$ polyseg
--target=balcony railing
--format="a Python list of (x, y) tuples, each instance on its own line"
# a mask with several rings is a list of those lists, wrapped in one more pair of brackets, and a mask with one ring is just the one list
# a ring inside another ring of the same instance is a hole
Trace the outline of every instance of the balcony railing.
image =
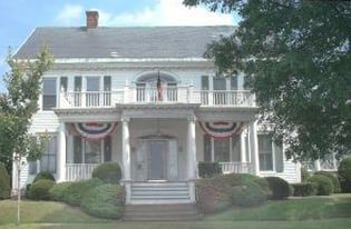
[(219, 162), (220, 165), (222, 169), (222, 173), (224, 174), (233, 173), (248, 173), (252, 174), (253, 172), (253, 167), (252, 163), (244, 162)]
[(102, 91), (62, 92), (60, 95), (59, 108), (96, 108), (113, 107), (117, 104), (190, 104), (199, 104), (205, 107), (255, 107), (255, 99), (254, 94), (247, 90), (196, 90), (191, 86), (179, 86), (175, 87), (168, 87), (161, 90), (156, 88), (138, 87), (126, 87), (123, 89), (111, 91)]

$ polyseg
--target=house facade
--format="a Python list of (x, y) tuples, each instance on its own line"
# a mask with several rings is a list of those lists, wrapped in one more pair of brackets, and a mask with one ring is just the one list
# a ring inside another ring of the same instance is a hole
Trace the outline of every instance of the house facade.
[[(118, 162), (122, 169), (122, 183), (126, 186), (127, 204), (148, 203), (195, 203), (195, 189), (194, 182), (198, 177), (198, 161), (218, 161), (224, 173), (250, 173), (260, 176), (278, 176), (292, 183), (300, 182), (300, 165), (286, 159), (283, 146), (272, 141), (271, 134), (257, 125), (255, 95), (244, 87), (245, 74), (228, 77), (220, 77), (216, 75), (216, 69), (212, 61), (202, 57), (207, 44), (231, 33), (235, 28), (230, 26), (180, 27), (147, 27), (115, 28), (98, 26), (98, 13), (94, 11), (87, 11), (87, 26), (66, 28), (48, 27), (35, 29), (15, 54), (14, 59), (34, 59), (41, 46), (47, 45), (54, 56), (55, 62), (51, 69), (45, 73), (42, 82), (42, 94), (39, 100), (39, 110), (33, 117), (30, 133), (39, 135), (47, 132), (50, 137), (48, 150), (38, 162), (24, 162), (21, 177), (21, 187), (29, 183), (39, 171), (48, 171), (55, 175), (57, 181), (75, 181), (90, 178), (94, 168), (103, 162), (114, 161)], [(15, 179), (12, 187), (16, 187)]]

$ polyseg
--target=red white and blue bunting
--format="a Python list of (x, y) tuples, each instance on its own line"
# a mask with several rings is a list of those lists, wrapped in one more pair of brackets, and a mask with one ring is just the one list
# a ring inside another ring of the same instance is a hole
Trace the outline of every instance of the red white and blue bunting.
[(72, 123), (73, 130), (82, 137), (88, 139), (93, 140), (97, 140), (102, 139), (110, 135), (115, 131), (118, 124), (117, 122), (113, 123), (93, 122), (89, 122), (85, 123)]
[(205, 133), (206, 133), (214, 138), (219, 139), (225, 139), (239, 135), (243, 129), (244, 125), (244, 122), (237, 122), (221, 121), (218, 121), (214, 122), (199, 122), (201, 127)]

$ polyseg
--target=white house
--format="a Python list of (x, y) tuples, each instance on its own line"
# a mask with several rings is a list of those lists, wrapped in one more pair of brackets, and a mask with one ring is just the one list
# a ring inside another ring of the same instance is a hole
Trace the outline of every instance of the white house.
[(34, 115), (30, 132), (37, 134), (48, 132), (51, 137), (47, 153), (37, 162), (25, 163), (22, 175), (22, 187), (31, 181), (37, 172), (46, 170), (54, 174), (58, 181), (74, 181), (89, 178), (93, 170), (98, 164), (109, 161), (117, 161), (121, 166), (123, 173), (123, 180), (127, 193), (127, 203), (191, 203), (195, 201), (194, 180), (198, 178), (197, 165), (199, 161), (218, 161), (221, 165), (224, 173), (250, 173), (262, 176), (279, 176), (292, 183), (300, 182), (300, 165), (285, 159), (282, 146), (273, 143), (270, 133), (257, 126), (255, 96), (244, 87), (245, 74), (231, 77), (217, 77), (213, 62), (202, 57), (207, 44), (231, 33), (235, 27), (227, 26), (182, 27), (98, 27), (98, 13), (94, 11), (87, 11), (87, 25), (83, 27), (50, 27), (36, 28), (14, 55), (15, 59), (34, 59), (42, 45), (47, 45), (55, 58), (54, 66), (44, 75), (42, 83), (42, 94), (39, 102), (40, 110)]

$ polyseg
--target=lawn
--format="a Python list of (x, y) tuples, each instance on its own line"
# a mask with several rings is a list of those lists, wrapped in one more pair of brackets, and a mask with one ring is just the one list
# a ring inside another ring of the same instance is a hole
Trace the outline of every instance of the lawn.
[[(208, 229), (244, 228), (251, 229), (270, 229), (274, 228), (287, 229), (305, 228), (308, 229), (322, 229), (333, 228), (342, 229), (351, 228), (351, 195), (346, 195), (341, 194), (328, 197), (312, 197), (301, 199), (294, 199), (286, 201), (279, 201), (269, 202), (258, 208), (240, 209), (230, 209), (221, 213), (205, 217), (203, 221), (191, 222), (150, 222), (146, 223), (142, 222), (127, 222), (104, 220), (98, 219), (87, 215), (83, 213), (77, 208), (73, 208), (61, 203), (53, 202), (44, 202), (22, 201), (22, 225), (20, 228), (32, 229), (57, 228), (70, 228), (85, 229), (96, 228), (107, 229), (111, 228), (124, 229), (162, 229), (160, 228), (175, 229), (181, 228), (188, 229), (195, 229), (199, 228)], [(0, 201), (0, 229), (6, 229), (15, 228), (14, 224), (16, 213), (16, 201), (7, 200), (5, 201)]]

